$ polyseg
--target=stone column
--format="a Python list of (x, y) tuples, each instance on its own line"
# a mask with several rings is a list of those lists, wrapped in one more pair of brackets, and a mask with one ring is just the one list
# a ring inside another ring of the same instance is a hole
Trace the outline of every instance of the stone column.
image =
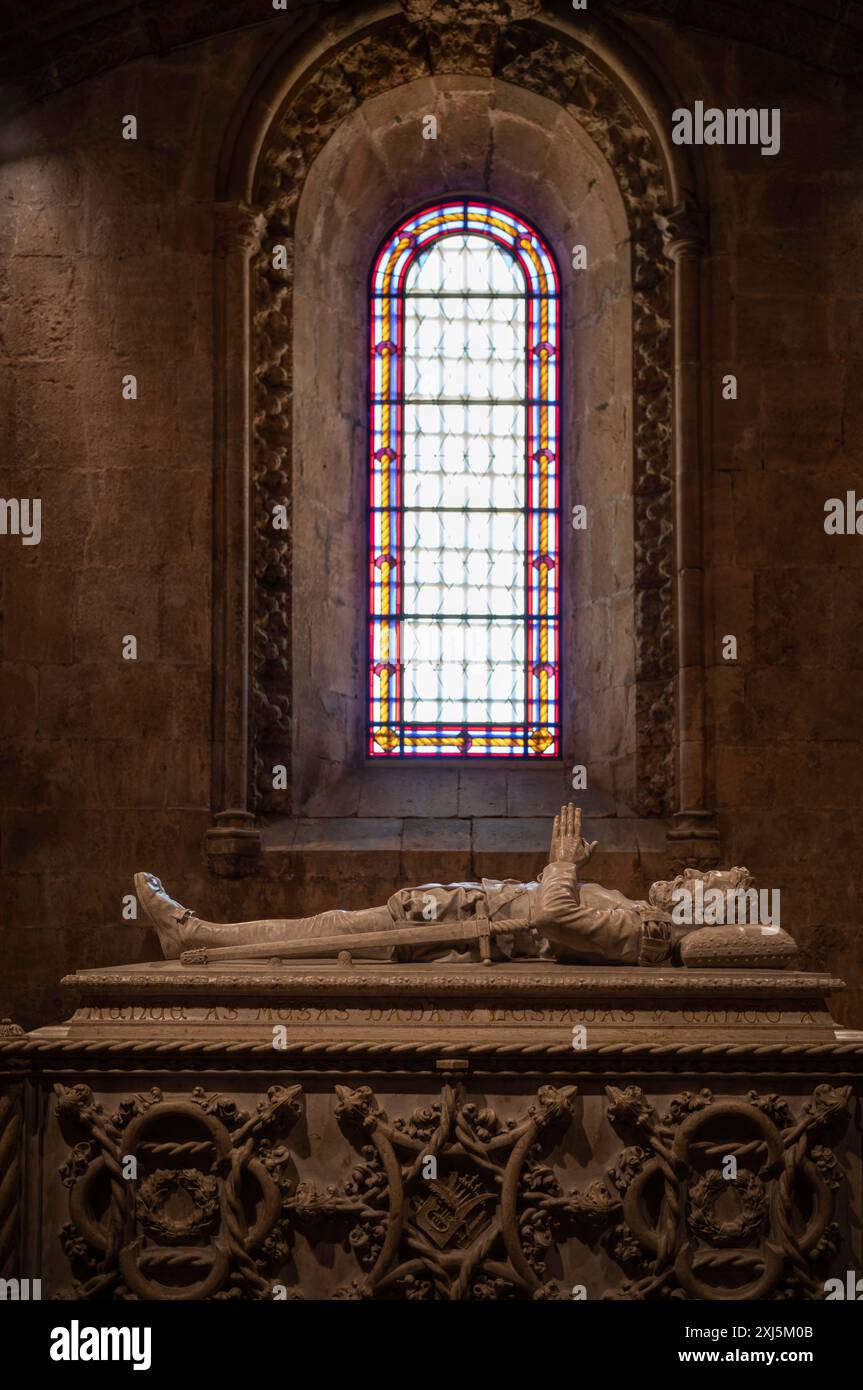
[(234, 878), (254, 870), (260, 854), (260, 835), (249, 807), (249, 741), (251, 516), (249, 386), (250, 354), (250, 314), (249, 259), (259, 248), (265, 220), (261, 212), (242, 203), (216, 204), (215, 273), (215, 331), (213, 572), (212, 801), (215, 823), (207, 833), (205, 851), (211, 872)]
[(713, 811), (706, 808), (705, 644), (704, 619), (703, 485), (701, 395), (701, 260), (706, 244), (706, 218), (696, 204), (687, 198), (659, 220), (665, 253), (674, 264), (674, 392), (673, 425), (675, 473), (675, 523), (677, 623), (677, 768), (678, 806), (668, 838), (682, 864), (703, 868), (717, 861), (720, 854), (719, 833)]

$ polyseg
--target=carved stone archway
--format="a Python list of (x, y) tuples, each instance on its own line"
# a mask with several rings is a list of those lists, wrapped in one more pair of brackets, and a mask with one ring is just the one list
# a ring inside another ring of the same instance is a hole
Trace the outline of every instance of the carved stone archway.
[[(596, 29), (541, 16), (539, 0), (457, 4), (449, 0), (405, 0), (333, 22), (289, 65), (277, 54), (231, 138), (220, 181), (217, 292), (218, 343), (214, 665), (214, 827), (207, 840), (214, 871), (236, 875), (253, 868), (259, 849), (255, 812), (290, 813), (289, 794), (273, 790), (271, 768), (287, 761), (291, 738), (291, 532), (272, 528), (273, 506), (281, 503), (291, 515), (293, 237), (298, 206), (309, 167), (342, 122), (367, 99), (421, 77), (438, 74), (482, 74), (559, 102), (587, 132), (615, 174), (628, 219), (632, 262), (636, 748), (639, 815), (674, 818), (682, 861), (701, 862), (718, 854), (717, 832), (705, 807), (704, 681), (702, 573), (699, 268), (705, 242), (694, 171), (667, 139), (669, 100), (640, 61)], [(273, 268), (273, 247), (286, 247), (285, 268)]]

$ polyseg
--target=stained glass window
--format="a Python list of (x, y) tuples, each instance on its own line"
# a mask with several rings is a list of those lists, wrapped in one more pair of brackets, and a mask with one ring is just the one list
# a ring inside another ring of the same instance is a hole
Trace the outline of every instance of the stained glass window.
[(559, 509), (560, 313), (558, 279), (552, 256), (537, 231), (507, 209), (478, 200), (446, 200), (409, 217), (392, 233), (376, 258), (371, 279), (369, 649), (369, 755), (379, 757), (553, 758), (560, 756), (559, 689)]

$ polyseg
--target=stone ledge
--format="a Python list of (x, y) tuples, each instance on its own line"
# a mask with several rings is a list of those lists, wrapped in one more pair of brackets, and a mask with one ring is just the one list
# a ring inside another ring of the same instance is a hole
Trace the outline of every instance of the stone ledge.
[[(294, 803), (297, 818), (400, 818), (471, 819), (477, 816), (551, 818), (572, 794), (570, 765), (559, 762), (538, 764), (522, 760), (484, 761), (431, 759), (371, 759), (311, 792), (301, 793)], [(616, 802), (610, 793), (594, 785), (579, 792), (579, 799), (586, 815), (597, 818), (633, 815), (632, 809)]]
[(476, 993), (527, 998), (538, 993), (552, 997), (585, 996), (607, 998), (654, 996), (715, 997), (717, 991), (743, 997), (799, 997), (840, 992), (846, 983), (827, 974), (789, 970), (692, 970), (681, 967), (660, 970), (621, 966), (569, 966), (547, 963), (499, 963), (490, 968), (477, 964), (444, 965), (437, 962), (401, 964), (369, 962), (348, 967), (324, 959), (276, 964), (262, 970), (260, 961), (238, 961), (185, 966), (169, 960), (81, 970), (62, 978), (61, 985), (94, 999), (120, 992), (182, 996), (189, 993), (236, 994), (281, 994), (287, 998), (304, 992), (337, 996), (374, 995), (412, 995), (435, 992), (459, 995)]
[[(844, 986), (830, 976), (795, 971), (673, 970), (510, 964), (495, 966), (368, 963), (357, 969), (323, 961), (274, 965), (264, 972), (257, 962), (181, 967), (172, 961), (85, 971), (64, 978), (63, 985), (77, 992), (81, 1003), (68, 1023), (36, 1031), (17, 1045), (101, 1047), (110, 1042), (136, 1050), (177, 1046), (186, 1049), (276, 1048), (274, 1028), (285, 1026), (278, 1050), (401, 1052), (407, 1061), (426, 1050), (476, 1048), (483, 1052), (566, 1053), (586, 1047), (673, 1044), (698, 1056), (705, 1047), (772, 1045), (779, 1048), (837, 1043), (837, 1029), (826, 998)], [(586, 1029), (584, 1038), (573, 1039), (576, 1025)]]
[[(536, 817), (449, 817), (440, 819), (423, 817), (359, 817), (275, 818), (262, 822), (260, 829), (264, 853), (299, 852), (306, 854), (356, 850), (389, 854), (417, 850), (445, 853), (548, 854), (552, 822), (546, 813)], [(668, 821), (644, 818), (589, 817), (584, 820), (584, 837), (600, 841), (598, 854), (667, 853)]]

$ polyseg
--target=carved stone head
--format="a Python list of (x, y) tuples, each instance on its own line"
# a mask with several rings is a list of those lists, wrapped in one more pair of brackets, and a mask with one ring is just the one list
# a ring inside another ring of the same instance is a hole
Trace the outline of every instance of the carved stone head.
[(753, 877), (745, 867), (733, 867), (729, 869), (718, 869), (706, 871), (688, 868), (671, 880), (661, 880), (653, 883), (650, 888), (648, 898), (651, 905), (670, 913), (675, 905), (680, 901), (679, 893), (681, 889), (692, 891), (695, 882), (700, 880), (703, 884), (705, 893), (711, 889), (719, 889), (723, 891), (745, 891), (753, 884)]

